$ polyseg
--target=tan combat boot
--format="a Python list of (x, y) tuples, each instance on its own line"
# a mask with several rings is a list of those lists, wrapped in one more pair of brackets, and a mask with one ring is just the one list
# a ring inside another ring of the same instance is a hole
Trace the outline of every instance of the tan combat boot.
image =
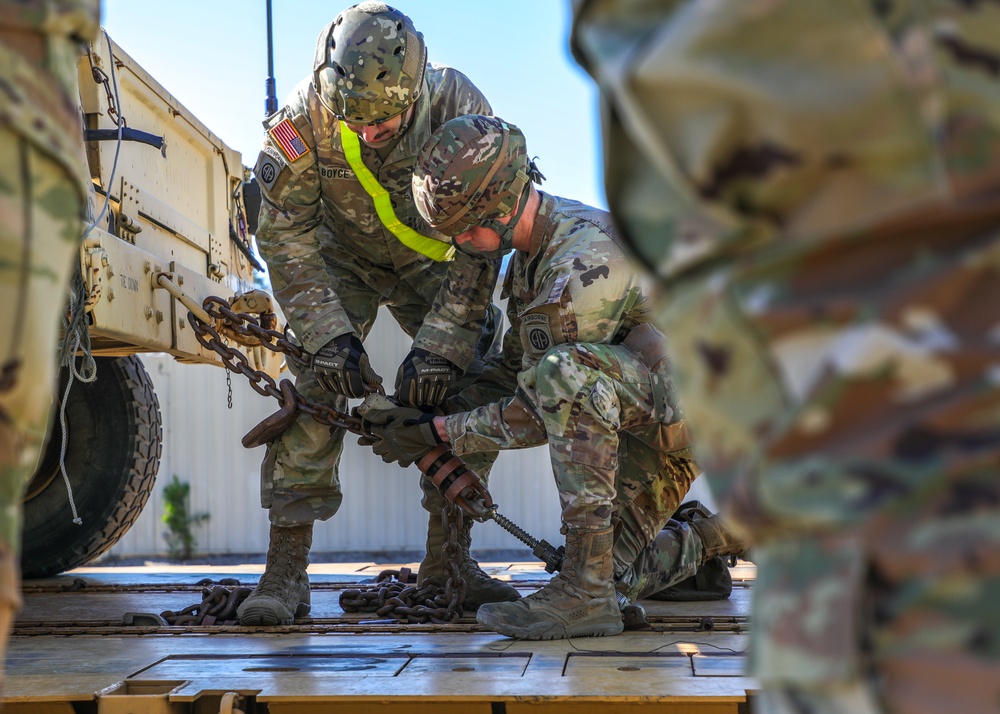
[(622, 632), (623, 622), (613, 584), (613, 563), (612, 556), (613, 532), (611, 528), (595, 531), (566, 528), (566, 550), (561, 571), (542, 589), (516, 602), (485, 605), (478, 610), (477, 622), (505, 636), (532, 640), (612, 635)]
[[(466, 518), (460, 531), (458, 539), (463, 558), (459, 571), (466, 583), (465, 600), (462, 608), (469, 613), (486, 603), (517, 601), (521, 596), (511, 584), (491, 577), (482, 570), (470, 554), (472, 521)], [(429, 518), (427, 540), (426, 544), (427, 552), (419, 567), (417, 585), (422, 585), (426, 580), (443, 587), (449, 575), (442, 560), (441, 551), (446, 539), (446, 533), (440, 514), (431, 514)]]
[(307, 615), (310, 609), (310, 590), (307, 572), (309, 551), (312, 543), (313, 524), (288, 527), (270, 525), (270, 539), (265, 571), (254, 590), (237, 610), (240, 625), (270, 626), (291, 624), (295, 618)]
[(727, 528), (722, 518), (717, 513), (706, 517), (694, 517), (689, 520), (688, 524), (700, 538), (703, 547), (702, 564), (717, 556), (725, 556), (746, 557), (749, 547), (749, 542)]

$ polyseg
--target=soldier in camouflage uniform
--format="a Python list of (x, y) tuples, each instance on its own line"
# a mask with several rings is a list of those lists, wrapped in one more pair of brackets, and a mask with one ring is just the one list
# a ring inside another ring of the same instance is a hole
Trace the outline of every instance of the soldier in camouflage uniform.
[(77, 69), (82, 43), (94, 39), (99, 26), (98, 0), (60, 0), (53, 2), (19, 2), (0, 0), (0, 241), (0, 301), (6, 313), (0, 328), (0, 663), (15, 610), (20, 605), (18, 556), (21, 536), (21, 502), (25, 485), (34, 471), (48, 428), (56, 376), (57, 341), (65, 291), (82, 235), (90, 181), (83, 147)]
[(975, 0), (872, 2), (809, 0), (732, 0), (649, 3), (577, 0), (573, 48), (603, 89), (607, 196), (624, 236), (669, 289), (670, 301), (657, 320), (671, 334), (671, 355), (706, 475), (727, 512), (757, 541), (751, 670), (765, 689), (756, 712), (1000, 712), (1000, 478), (1000, 391), (998, 387), (1000, 300), (1000, 3)]
[[(433, 130), (451, 117), (470, 112), (490, 112), (489, 104), (476, 87), (459, 71), (427, 62), (423, 39), (406, 16), (381, 2), (368, 2), (346, 9), (320, 33), (313, 73), (294, 89), (286, 106), (266, 121), (265, 145), (254, 170), (264, 193), (256, 239), (269, 266), (276, 298), (304, 348), (315, 355), (311, 368), (297, 374), (296, 386), (300, 394), (345, 410), (348, 398), (361, 397), (381, 380), (371, 372), (363, 342), (383, 304), (414, 342), (397, 375), (396, 390), (402, 402), (425, 407), (440, 402), (463, 374), (475, 375), (494, 340), (501, 316), (490, 301), (500, 262), (452, 255), (415, 210), (409, 188), (417, 151)], [(238, 611), (243, 625), (287, 624), (309, 610), (309, 588), (306, 570), (314, 520), (326, 520), (338, 512), (342, 499), (338, 469), (344, 431), (332, 432), (303, 413), (295, 424), (268, 447), (262, 467), (262, 505), (269, 510), (271, 528), (266, 570), (257, 588)], [(425, 487), (424, 507), (430, 512), (426, 556), (419, 569), (419, 581), (445, 575), (440, 552), (446, 536), (439, 517), (444, 500), (433, 486)], [(519, 597), (513, 586), (488, 577), (469, 556), (462, 565), (470, 605)], [(447, 294), (465, 297), (471, 309), (441, 301), (436, 297), (448, 275)], [(467, 529), (460, 536), (467, 555), (472, 537)], [(490, 458), (475, 465), (488, 474)]]
[[(566, 552), (560, 573), (541, 590), (517, 602), (487, 604), (479, 609), (478, 622), (502, 634), (531, 640), (618, 634), (623, 626), (613, 583), (629, 572), (626, 587), (633, 595), (644, 594), (647, 583), (632, 579), (635, 564), (647, 563), (646, 548), (674, 512), (695, 477), (687, 429), (674, 398), (662, 334), (651, 324), (649, 292), (619, 244), (607, 213), (573, 201), (541, 193), (533, 187), (523, 134), (514, 126), (493, 117), (467, 116), (452, 120), (436, 131), (422, 150), (413, 180), (413, 196), (424, 219), (452, 237), (458, 250), (493, 256), (515, 250), (504, 284), (511, 327), (505, 335), (501, 358), (458, 399), (469, 410), (438, 417), (424, 417), (410, 409), (365, 414), (366, 418), (388, 426), (372, 428), (381, 439), (373, 448), (386, 459), (407, 463), (444, 441), (459, 455), (548, 444), (561, 506)], [(696, 561), (739, 550), (711, 518), (691, 522), (699, 547), (683, 551)], [(492, 373), (517, 375), (512, 381)]]

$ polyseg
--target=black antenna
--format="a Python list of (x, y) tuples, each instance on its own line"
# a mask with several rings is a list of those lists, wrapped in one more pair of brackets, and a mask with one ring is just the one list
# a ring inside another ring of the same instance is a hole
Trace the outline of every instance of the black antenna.
[(267, 47), (268, 75), (266, 81), (266, 92), (265, 117), (271, 116), (278, 110), (275, 85), (273, 65), (273, 50), (272, 17), (271, 0), (266, 0)]

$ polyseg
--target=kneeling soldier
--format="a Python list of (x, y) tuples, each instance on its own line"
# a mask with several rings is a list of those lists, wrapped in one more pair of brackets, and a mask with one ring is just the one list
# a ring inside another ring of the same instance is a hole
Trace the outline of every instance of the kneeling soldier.
[[(515, 250), (504, 286), (511, 326), (504, 339), (502, 355), (491, 363), (476, 382), (448, 403), (449, 416), (431, 416), (405, 408), (366, 413), (380, 439), (373, 447), (386, 460), (409, 464), (439, 443), (447, 442), (458, 455), (548, 444), (561, 506), (566, 552), (561, 571), (541, 590), (519, 601), (482, 605), (477, 615), (479, 623), (511, 638), (546, 639), (617, 634), (624, 628), (614, 587), (616, 578), (648, 566), (649, 547), (696, 477), (687, 429), (672, 391), (663, 336), (649, 321), (652, 297), (620, 244), (607, 212), (535, 190), (523, 135), (515, 126), (493, 117), (471, 115), (453, 119), (436, 130), (421, 151), (413, 179), (413, 197), (423, 218), (462, 251), (489, 257)], [(702, 548), (669, 549), (671, 557), (704, 560), (724, 552), (741, 552), (714, 517), (691, 522)], [(670, 567), (689, 576), (691, 563), (673, 562)]]

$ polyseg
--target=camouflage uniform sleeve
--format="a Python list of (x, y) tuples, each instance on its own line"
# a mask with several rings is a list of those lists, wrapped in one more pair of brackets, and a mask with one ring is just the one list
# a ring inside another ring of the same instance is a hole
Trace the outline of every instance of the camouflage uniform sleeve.
[(468, 412), (452, 415), (446, 418), (445, 425), (452, 450), (458, 455), (538, 446), (547, 443), (546, 431), (540, 418), (524, 395), (518, 394)]
[(452, 450), (458, 455), (473, 452), (526, 448), (546, 443), (547, 439), (543, 423), (535, 410), (531, 399), (518, 384), (524, 351), (522, 347), (520, 321), (515, 311), (507, 310), (512, 326), (505, 335), (501, 354), (492, 360), (482, 374), (474, 383), (448, 402), (447, 407), (449, 412), (460, 406), (468, 410), (448, 417), (445, 424)]
[(475, 349), (485, 325), (492, 296), (499, 274), (500, 260), (480, 260), (456, 251), (456, 256), (412, 345), (444, 357), (464, 371), (474, 357)]
[(447, 402), (446, 409), (450, 413), (460, 409), (465, 410), (447, 417), (445, 426), (452, 449), (457, 455), (537, 446), (547, 442), (544, 426), (528, 397), (518, 387), (517, 378), (522, 352), (516, 321), (516, 314), (509, 310), (508, 314), (513, 326), (505, 333), (502, 352), (491, 360), (480, 377), (470, 386)]
[(462, 72), (446, 66), (431, 63), (430, 70), (427, 74), (428, 87), (433, 96), (431, 111), (432, 130), (458, 116), (463, 116), (468, 114), (493, 115), (492, 109), (485, 96)]
[[(11, 37), (23, 34), (41, 34), (46, 38), (38, 50), (48, 58), (44, 63), (30, 57), (26, 47), (0, 41), (0, 77), (4, 99), (0, 107), (0, 125), (6, 125), (74, 176), (73, 184), (85, 202), (91, 177), (86, 155), (80, 139), (82, 129), (79, 107), (80, 91), (77, 67), (82, 48), (80, 41), (92, 41), (98, 33), (100, 8), (98, 0), (63, 0), (59, 3), (0, 0), (0, 27)], [(0, 192), (10, 191), (9, 186), (0, 186)]]
[(574, 343), (610, 344), (619, 332), (627, 314), (641, 298), (642, 292), (639, 277), (627, 258), (610, 237), (595, 231), (595, 236), (567, 255), (538, 278), (541, 287), (536, 298), (519, 314), (518, 327), (523, 354), (519, 383), (533, 392), (535, 371), (541, 358), (556, 345)]
[(257, 239), (261, 254), (267, 262), (275, 296), (296, 335), (307, 351), (315, 352), (332, 338), (353, 330), (352, 325), (331, 285), (324, 261), (320, 253), (321, 237), (328, 228), (324, 225), (319, 176), (311, 131), (303, 114), (295, 114), (291, 105), (268, 119), (264, 124), (269, 130), (289, 118), (307, 147), (305, 153), (291, 160), (269, 131), (255, 169), (263, 197), (260, 213)]
[(456, 453), (493, 449), (524, 448), (544, 442), (544, 431), (534, 406), (534, 398), (537, 367), (543, 356), (559, 345), (580, 343), (607, 344), (612, 342), (620, 330), (627, 315), (641, 297), (642, 291), (638, 275), (611, 237), (595, 227), (587, 227), (587, 236), (582, 238), (579, 221), (565, 223), (576, 234), (575, 247), (548, 266), (538, 266), (536, 281), (541, 286), (532, 302), (518, 314), (508, 311), (512, 326), (504, 341), (504, 358), (510, 360), (514, 355), (506, 353), (509, 347), (520, 357), (520, 370), (517, 376), (518, 385), (513, 396), (446, 419), (446, 428)]
[(526, 447), (545, 443), (546, 437), (543, 425), (530, 403), (518, 390), (517, 376), (521, 363), (523, 351), (517, 326), (518, 320), (515, 307), (508, 303), (508, 316), (513, 326), (505, 333), (501, 352), (489, 361), (483, 371), (469, 387), (447, 401), (445, 408), (450, 415), (446, 421), (446, 427), (453, 450), (458, 454)]
[[(486, 320), (500, 268), (500, 261), (484, 261), (456, 252), (456, 257), (412, 345), (444, 357), (461, 369), (465, 370), (472, 360)], [(436, 127), (457, 116), (468, 114), (492, 115), (492, 110), (484, 95), (464, 74), (451, 68), (433, 65), (436, 71), (428, 73), (429, 89), (433, 95), (431, 111), (432, 124)]]
[[(60, 2), (26, 2), (22, 0), (0, 0), (0, 25), (6, 29), (15, 29), (32, 32), (42, 32), (50, 38), (72, 38), (89, 43), (97, 37), (100, 26), (100, 0), (60, 0)], [(65, 73), (67, 67), (72, 68), (72, 76), (75, 76), (76, 61), (63, 65), (56, 64), (46, 69), (57, 74)]]
[(465, 388), (458, 394), (448, 399), (445, 405), (446, 414), (470, 411), (476, 408), (496, 402), (515, 394), (517, 387), (517, 376), (521, 361), (521, 349), (519, 336), (515, 330), (509, 330), (504, 334), (501, 352), (488, 361), (481, 374), (476, 377), (472, 384)]

